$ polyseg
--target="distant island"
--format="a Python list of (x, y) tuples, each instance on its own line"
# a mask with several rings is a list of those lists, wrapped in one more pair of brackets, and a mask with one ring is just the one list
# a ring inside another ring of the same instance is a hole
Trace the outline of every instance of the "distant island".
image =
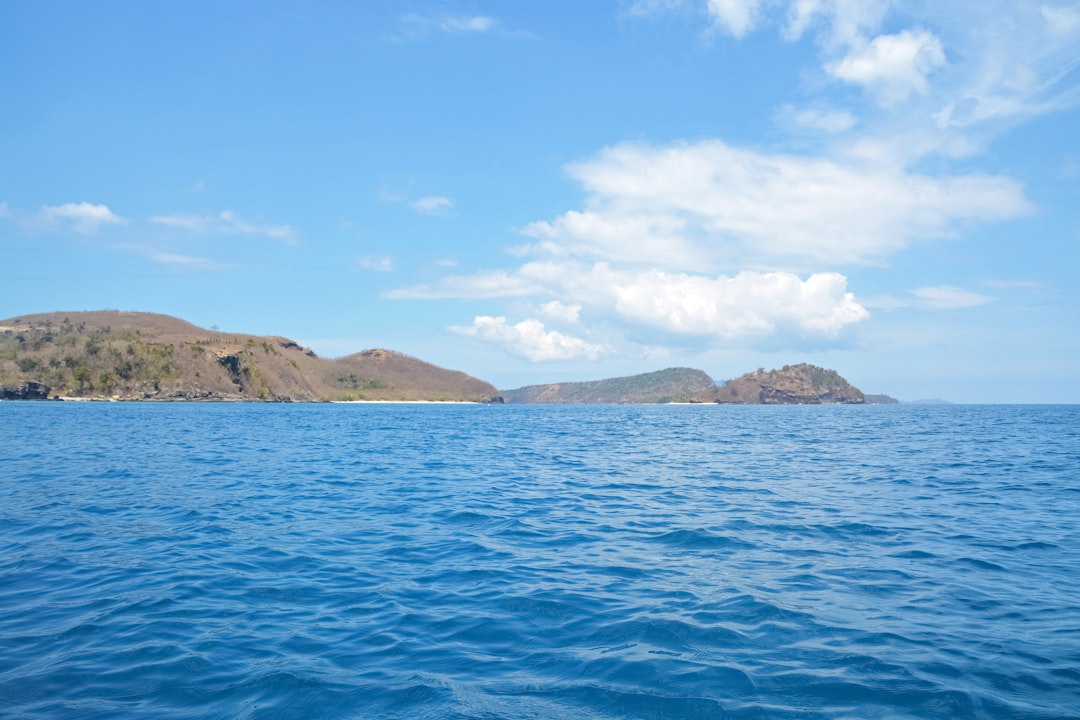
[(602, 380), (535, 385), (499, 392), (507, 403), (655, 403), (688, 402), (701, 393), (716, 389), (716, 384), (704, 371), (687, 368), (671, 368), (644, 374)]
[(666, 402), (744, 404), (832, 404), (897, 403), (886, 395), (865, 395), (834, 371), (807, 364), (797, 364), (770, 371), (760, 369), (718, 385), (703, 371), (686, 368), (671, 368), (656, 372), (605, 380), (529, 386), (513, 390), (502, 390), (501, 394), (508, 403), (661, 403)]
[(702, 370), (678, 367), (632, 376), (591, 381), (536, 385), (501, 391), (485, 381), (390, 350), (372, 349), (329, 360), (285, 337), (228, 333), (204, 329), (165, 314), (108, 311), (35, 314), (0, 320), (0, 399), (186, 400), (300, 402), (403, 401), (498, 403), (575, 403), (896, 404), (888, 395), (865, 395), (834, 371), (803, 363), (768, 371), (761, 369), (718, 384)]

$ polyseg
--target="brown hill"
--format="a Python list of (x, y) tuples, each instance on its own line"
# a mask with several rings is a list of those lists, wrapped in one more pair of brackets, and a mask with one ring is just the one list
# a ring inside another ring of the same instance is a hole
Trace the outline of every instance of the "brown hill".
[(497, 401), (498, 392), (492, 385), (462, 373), (441, 368), (388, 350), (370, 350), (337, 359), (326, 359), (286, 338), (227, 333), (203, 329), (174, 317), (147, 313), (102, 311), (39, 314), (0, 320), (0, 388), (7, 388), (6, 397), (40, 395), (39, 384), (47, 385), (51, 396), (144, 400), (249, 400), (294, 401), (364, 400)]
[(797, 364), (766, 372), (762, 369), (728, 381), (720, 387), (700, 394), (694, 399), (703, 402), (746, 404), (861, 404), (865, 402), (863, 393), (834, 371), (807, 364)]
[(507, 403), (661, 403), (687, 401), (698, 394), (716, 388), (715, 382), (703, 371), (687, 368), (669, 368), (664, 370), (632, 376), (599, 380), (528, 386), (512, 390), (504, 390), (500, 392)]

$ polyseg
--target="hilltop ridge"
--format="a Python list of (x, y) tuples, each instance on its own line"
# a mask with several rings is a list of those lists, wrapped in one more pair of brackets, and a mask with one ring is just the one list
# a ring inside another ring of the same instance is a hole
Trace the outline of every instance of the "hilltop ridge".
[(374, 349), (335, 359), (325, 359), (288, 338), (230, 333), (204, 329), (172, 316), (135, 312), (101, 311), (34, 314), (0, 321), (0, 382), (9, 397), (40, 397), (44, 385), (48, 395), (98, 399), (143, 400), (219, 400), (316, 401), (403, 400), (501, 402), (495, 386), (461, 372), (445, 369), (394, 351)]
[(502, 390), (501, 393), (507, 403), (648, 403), (687, 402), (697, 394), (715, 387), (715, 383), (704, 371), (687, 368), (669, 368), (664, 370), (631, 376), (592, 381), (571, 382), (528, 386), (511, 390)]

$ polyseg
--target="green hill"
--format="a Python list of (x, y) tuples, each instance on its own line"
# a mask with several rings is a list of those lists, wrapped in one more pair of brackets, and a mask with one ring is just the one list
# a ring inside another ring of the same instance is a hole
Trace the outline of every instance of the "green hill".
[(661, 371), (631, 376), (594, 381), (574, 382), (529, 386), (500, 392), (506, 403), (649, 403), (686, 402), (696, 395), (716, 387), (714, 381), (703, 371), (687, 368), (670, 368)]
[(0, 397), (34, 397), (47, 385), (46, 395), (96, 399), (150, 400), (202, 400), (331, 401), (364, 400), (498, 401), (498, 391), (489, 383), (388, 350), (370, 350), (337, 359), (326, 359), (286, 338), (227, 333), (203, 329), (174, 317), (147, 313), (103, 311), (29, 315), (0, 321)]

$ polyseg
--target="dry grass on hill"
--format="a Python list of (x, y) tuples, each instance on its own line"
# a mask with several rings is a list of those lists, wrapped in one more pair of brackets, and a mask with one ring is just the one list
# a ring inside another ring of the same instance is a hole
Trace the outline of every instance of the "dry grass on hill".
[(54, 396), (126, 399), (199, 399), (291, 401), (382, 400), (488, 401), (499, 394), (493, 386), (463, 373), (447, 370), (404, 355), (384, 350), (370, 350), (338, 359), (324, 359), (286, 338), (227, 333), (204, 329), (170, 316), (135, 312), (102, 311), (27, 315), (0, 321), (0, 385), (9, 386), (32, 381), (47, 384)]

